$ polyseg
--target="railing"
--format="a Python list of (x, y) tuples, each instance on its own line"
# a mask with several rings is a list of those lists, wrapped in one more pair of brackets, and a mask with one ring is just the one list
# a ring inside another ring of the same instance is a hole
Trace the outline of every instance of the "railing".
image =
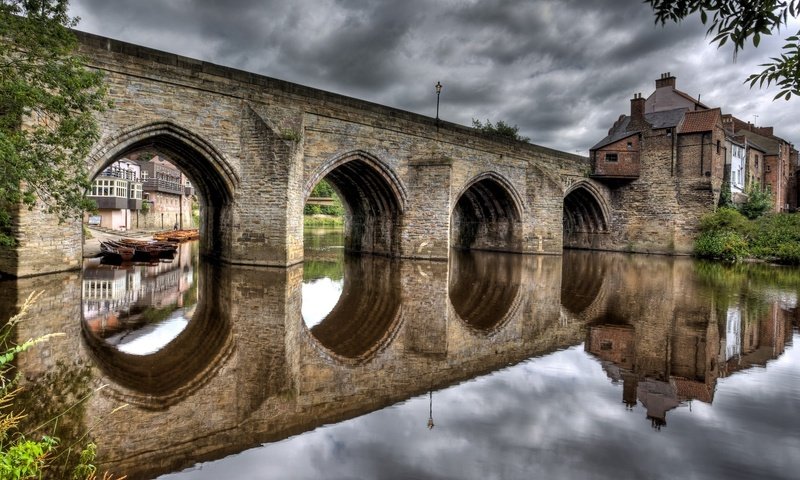
[(119, 168), (120, 167), (109, 167), (104, 170), (100, 175), (101, 176), (118, 178), (123, 179), (130, 181), (137, 181), (136, 172), (131, 170)]
[(148, 191), (157, 191), (175, 194), (183, 194), (183, 185), (179, 182), (170, 181), (166, 180), (149, 178), (143, 182), (143, 190)]

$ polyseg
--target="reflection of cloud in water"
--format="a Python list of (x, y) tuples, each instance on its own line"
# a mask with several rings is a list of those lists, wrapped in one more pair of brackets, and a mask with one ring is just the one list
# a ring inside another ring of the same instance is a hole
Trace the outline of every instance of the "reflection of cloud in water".
[(152, 354), (158, 351), (175, 339), (186, 327), (189, 321), (184, 315), (184, 310), (182, 309), (175, 312), (167, 319), (156, 324), (151, 324), (137, 330), (122, 332), (106, 339), (106, 342), (117, 347), (121, 351), (133, 355), (147, 355)]
[(326, 277), (303, 283), (302, 288), (302, 306), (301, 310), (303, 318), (308, 328), (310, 328), (320, 323), (333, 309), (336, 305), (341, 295), (343, 287), (343, 280), (333, 280)]
[[(796, 383), (787, 380), (796, 377), (800, 363), (800, 349), (793, 348), (769, 366), (721, 380), (713, 406), (698, 402), (669, 411), (667, 428), (654, 432), (640, 402), (631, 412), (622, 404), (622, 385), (610, 382), (597, 361), (578, 346), (535, 359), (433, 393), (433, 417), (437, 426), (430, 431), (426, 426), (429, 405), (427, 393), (378, 411), (296, 436), (160, 478), (201, 480), (221, 478), (233, 471), (238, 478), (280, 479), (353, 478), (587, 478), (607, 479), (630, 478), (795, 478), (800, 462), (795, 453), (800, 445), (791, 421), (797, 404), (779, 400), (800, 398)], [(792, 343), (800, 343), (797, 333)]]

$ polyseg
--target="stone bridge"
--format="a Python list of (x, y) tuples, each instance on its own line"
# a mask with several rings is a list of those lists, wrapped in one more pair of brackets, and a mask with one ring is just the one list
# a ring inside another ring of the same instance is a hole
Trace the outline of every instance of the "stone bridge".
[[(609, 195), (607, 187), (588, 178), (589, 159), (543, 147), (482, 134), (473, 129), (368, 102), (85, 33), (77, 33), (88, 65), (104, 72), (113, 106), (99, 117), (103, 133), (86, 162), (94, 176), (122, 156), (139, 151), (158, 151), (171, 159), (194, 182), (201, 205), (203, 253), (232, 264), (286, 267), (303, 261), (302, 210), (314, 186), (325, 178), (342, 198), (346, 209), (346, 245), (349, 250), (405, 258), (446, 259), (452, 247), (527, 253), (559, 254), (564, 246), (609, 248)], [(0, 251), (0, 272), (17, 277), (80, 268), (82, 235), (79, 222), (61, 224), (40, 210), (20, 209), (14, 216), (14, 233), (19, 240), (17, 249)]]

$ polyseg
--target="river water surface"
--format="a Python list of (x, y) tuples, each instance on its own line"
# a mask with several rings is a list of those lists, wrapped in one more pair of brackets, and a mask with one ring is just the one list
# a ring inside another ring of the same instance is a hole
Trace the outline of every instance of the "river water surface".
[(571, 251), (561, 256), (526, 256), (484, 252), (452, 252), (450, 262), (400, 261), (381, 257), (344, 255), (341, 230), (307, 231), (305, 263), (285, 270), (213, 265), (197, 258), (197, 244), (186, 244), (170, 263), (115, 267), (88, 260), (83, 271), (0, 283), (0, 314), (9, 315), (31, 291), (44, 291), (16, 332), (21, 340), (56, 331), (67, 334), (26, 353), (18, 363), (29, 393), (18, 398), (16, 407), (32, 414), (31, 422), (56, 416), (63, 405), (86, 398), (61, 417), (58, 433), (64, 444), (87, 435), (98, 444), (97, 466), (131, 478), (208, 479), (609, 478), (799, 478), (800, 427), (799, 270), (761, 265), (726, 266), (684, 258)]

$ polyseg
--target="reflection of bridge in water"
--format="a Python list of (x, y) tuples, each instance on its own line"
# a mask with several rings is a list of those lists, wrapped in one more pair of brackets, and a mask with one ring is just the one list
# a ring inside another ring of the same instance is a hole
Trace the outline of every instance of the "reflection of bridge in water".
[[(67, 337), (45, 358), (26, 357), (23, 369), (35, 378), (60, 360), (92, 366), (91, 386), (109, 385), (90, 399), (84, 423), (105, 419), (93, 432), (102, 465), (135, 478), (167, 472), (376, 410), (534, 357), (585, 342), (587, 350), (599, 358), (610, 378), (624, 380), (623, 400), (643, 403), (654, 421), (665, 418), (650, 399), (665, 393), (678, 402), (688, 399), (711, 400), (716, 379), (720, 376), (720, 352), (727, 351), (718, 332), (726, 330), (717, 314), (719, 298), (714, 299), (714, 288), (699, 280), (690, 259), (595, 255), (588, 263), (580, 252), (568, 252), (563, 259), (549, 256), (516, 257), (507, 262), (501, 254), (453, 255), (450, 264), (370, 257), (346, 262), (342, 297), (330, 315), (316, 327), (307, 329), (300, 313), (303, 268), (261, 269), (238, 267), (199, 269), (199, 303), (194, 318), (179, 336), (156, 354), (133, 356), (117, 351), (85, 327), (74, 328), (80, 315), (80, 301), (80, 278), (66, 275), (33, 278), (17, 283), (19, 299), (30, 289), (50, 286), (34, 314), (43, 322), (30, 322), (20, 337), (67, 329)], [(131, 404), (123, 413), (105, 416), (122, 403)]]

